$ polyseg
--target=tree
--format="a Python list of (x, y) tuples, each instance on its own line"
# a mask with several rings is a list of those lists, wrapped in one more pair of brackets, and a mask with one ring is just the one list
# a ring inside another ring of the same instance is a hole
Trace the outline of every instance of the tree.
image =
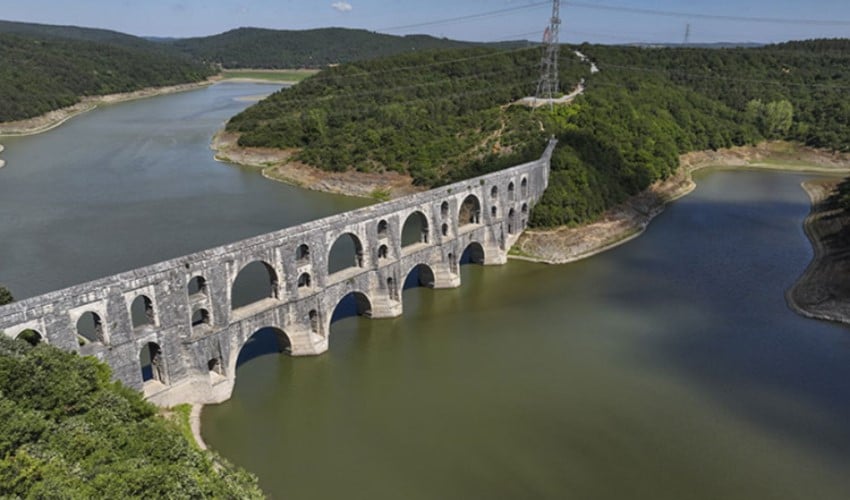
[(14, 299), (10, 291), (6, 288), (0, 285), (0, 306), (12, 303)]

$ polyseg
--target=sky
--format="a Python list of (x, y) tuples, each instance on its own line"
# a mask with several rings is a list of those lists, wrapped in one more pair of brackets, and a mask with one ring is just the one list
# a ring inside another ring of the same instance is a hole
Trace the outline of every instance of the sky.
[[(246, 26), (295, 30), (333, 26), (364, 29), (400, 35), (418, 33), (463, 40), (496, 41), (515, 39), (540, 40), (551, 13), (551, 2), (538, 0), (67, 0), (0, 0), (0, 19), (19, 21), (104, 28), (141, 36), (180, 37), (206, 36)], [(726, 42), (774, 42), (796, 39), (831, 37), (850, 37), (850, 0), (714, 0), (710, 2), (679, 0), (588, 0), (572, 2), (564, 0), (561, 5), (561, 42), (629, 43), (681, 43), (690, 24), (689, 41), (693, 43)], [(761, 17), (761, 21), (728, 18)]]

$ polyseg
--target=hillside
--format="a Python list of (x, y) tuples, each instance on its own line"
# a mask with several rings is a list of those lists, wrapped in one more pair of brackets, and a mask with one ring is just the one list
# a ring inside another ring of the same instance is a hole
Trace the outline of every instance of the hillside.
[(153, 50), (160, 48), (156, 43), (134, 36), (110, 30), (72, 26), (51, 25), (0, 20), (0, 34), (18, 35), (27, 37), (48, 38), (93, 42), (131, 48)]
[(296, 160), (327, 170), (398, 171), (410, 174), (419, 185), (436, 186), (538, 156), (546, 137), (554, 133), (561, 140), (554, 157), (550, 187), (531, 219), (537, 227), (584, 223), (676, 170), (681, 153), (755, 143), (767, 139), (793, 139), (815, 147), (847, 150), (850, 133), (850, 106), (842, 96), (850, 86), (850, 58), (847, 41), (812, 41), (757, 48), (721, 49), (582, 46), (579, 50), (596, 62), (602, 71), (591, 76), (573, 57), (562, 60), (562, 87), (568, 87), (586, 76), (588, 90), (569, 106), (535, 112), (508, 103), (533, 90), (539, 50), (488, 52), (484, 49), (434, 52), (346, 65), (323, 72), (294, 89), (281, 91), (230, 120), (227, 130), (240, 134), (239, 145), (291, 149)]
[[(184, 56), (166, 53), (157, 44), (140, 39), (130, 40), (119, 34), (97, 30), (80, 30), (73, 28), (55, 27), (54, 35), (12, 34), (0, 32), (0, 122), (25, 119), (77, 103), (82, 97), (134, 91), (142, 88), (164, 86), (200, 81), (215, 73), (209, 67), (192, 61)], [(69, 33), (76, 38), (61, 38), (58, 33)], [(93, 41), (100, 36), (111, 41)]]
[(375, 33), (364, 30), (337, 28), (328, 28), (298, 31), (261, 29), (257, 28), (240, 28), (213, 36), (175, 40), (163, 43), (202, 61), (221, 65), (226, 68), (318, 68), (333, 64), (364, 60), (404, 53), (432, 49), (458, 48), (472, 44), (422, 35), (398, 36)]

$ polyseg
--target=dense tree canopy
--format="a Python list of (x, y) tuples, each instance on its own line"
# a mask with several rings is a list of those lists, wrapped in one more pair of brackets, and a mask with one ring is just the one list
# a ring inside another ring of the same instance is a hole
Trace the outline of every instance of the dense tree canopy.
[(680, 153), (755, 143), (767, 139), (792, 139), (816, 147), (844, 150), (850, 149), (850, 104), (843, 98), (850, 86), (850, 41), (821, 40), (752, 48), (651, 48), (584, 45), (578, 48), (602, 69), (591, 76), (584, 65), (565, 51), (562, 61), (561, 88), (569, 88), (585, 77), (587, 91), (570, 105), (535, 111), (508, 104), (534, 90), (539, 49), (516, 50), (472, 49), (420, 53), (346, 65), (324, 71), (291, 90), (282, 91), (231, 119), (227, 129), (241, 134), (240, 145), (296, 149), (300, 160), (327, 170), (398, 171), (412, 175), (417, 184), (434, 186), (477, 175), (538, 156), (549, 134), (559, 138), (549, 190), (533, 213), (532, 224), (542, 226), (583, 223), (676, 170)]
[(0, 306), (8, 304), (14, 301), (14, 299), (11, 293), (8, 289), (1, 285), (0, 286)]
[(212, 454), (198, 449), (190, 443), (173, 422), (158, 416), (156, 408), (143, 400), (140, 394), (110, 380), (110, 368), (93, 358), (64, 352), (45, 344), (33, 346), (21, 340), (11, 340), (0, 333), (0, 497), (20, 498), (263, 498), (254, 478)]

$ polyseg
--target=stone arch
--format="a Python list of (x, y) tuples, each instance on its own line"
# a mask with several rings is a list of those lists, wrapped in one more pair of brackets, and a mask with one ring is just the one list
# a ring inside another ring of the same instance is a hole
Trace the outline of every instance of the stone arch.
[(388, 237), (389, 233), (389, 223), (385, 220), (380, 220), (377, 226), (377, 234), (379, 238), (384, 238)]
[(190, 296), (201, 294), (208, 295), (208, 285), (206, 279), (202, 276), (195, 276), (191, 278), (187, 285), (187, 294)]
[(458, 214), (458, 226), (461, 227), (472, 224), (479, 224), (481, 217), (481, 204), (477, 196), (470, 194), (464, 200), (460, 207)]
[(306, 244), (302, 244), (296, 249), (295, 256), (296, 262), (299, 264), (304, 264), (309, 262), (310, 258), (310, 247)]
[(378, 248), (377, 257), (378, 255), (378, 260), (383, 260), (388, 258), (389, 256), (389, 249), (387, 245), (383, 244)]
[(520, 227), (524, 229), (527, 225), (528, 224), (529, 212), (529, 207), (527, 203), (524, 203), (521, 208), (521, 214), (522, 214)]
[(312, 282), (311, 275), (308, 273), (302, 273), (299, 277), (297, 281), (297, 288), (311, 288)]
[(498, 215), (498, 209), (495, 205), (491, 207), (491, 217), (495, 219)]
[(515, 185), (513, 181), (511, 181), (508, 185), (508, 197), (509, 201), (514, 201), (516, 196), (515, 191)]
[(424, 213), (418, 210), (411, 213), (406, 219), (402, 229), (401, 238), (401, 246), (405, 247), (420, 243), (428, 243), (430, 230), (428, 220)]
[(499, 189), (498, 191), (498, 186), (494, 186), (496, 185), (492, 186), (490, 194), (491, 199), (495, 200), (498, 199)]
[(207, 367), (211, 376), (218, 377), (225, 377), (224, 368), (220, 358), (219, 357), (215, 357), (210, 359), (207, 363)]
[(313, 333), (321, 335), (322, 334), (321, 325), (319, 318), (319, 314), (317, 310), (314, 309), (308, 312), (308, 317), (310, 328)]
[(152, 381), (167, 384), (166, 372), (162, 350), (158, 344), (154, 342), (149, 342), (142, 347), (139, 356), (142, 378), (142, 382), (145, 383)]
[(279, 281), (277, 273), (271, 265), (264, 261), (258, 260), (248, 264), (241, 269), (231, 287), (231, 309), (236, 310), (270, 298), (277, 299)]
[(212, 322), (211, 320), (211, 316), (208, 310), (204, 308), (199, 308), (192, 312), (191, 325), (193, 329), (207, 326), (211, 326)]
[(16, 335), (16, 340), (24, 341), (28, 343), (33, 346), (38, 344), (44, 342), (44, 336), (39, 332), (35, 330), (31, 329), (25, 329)]
[(426, 264), (417, 264), (411, 268), (409, 272), (407, 273), (403, 288), (405, 289), (420, 287), (433, 288), (435, 283), (435, 274), (432, 268)]
[(132, 303), (130, 308), (131, 316), (131, 322), (134, 329), (146, 326), (152, 326), (156, 324), (155, 313), (152, 300), (148, 296), (141, 294), (136, 297)]
[(362, 268), (364, 265), (364, 255), (363, 246), (359, 237), (352, 232), (347, 232), (337, 237), (328, 254), (328, 274), (331, 275), (350, 268)]
[(448, 263), (449, 265), (449, 269), (452, 274), (456, 274), (458, 270), (458, 261), (454, 253), (448, 253), (447, 256)]
[[(233, 356), (235, 358), (229, 366), (228, 372), (234, 374), (238, 367), (254, 359), (271, 354), (289, 353), (291, 350), (291, 340), (288, 334), (282, 329), (275, 326), (268, 326), (257, 329), (245, 339)], [(208, 368), (212, 368), (209, 364), (212, 360), (208, 364)]]
[(445, 220), (449, 217), (449, 205), (448, 201), (444, 201), (441, 203), (440, 210), (441, 218)]
[(444, 236), (448, 236), (449, 232), (449, 225), (445, 223), (443, 223), (441, 227), (441, 234)]
[(508, 234), (514, 234), (516, 229), (516, 213), (515, 209), (511, 208), (508, 215)]
[(372, 306), (372, 302), (369, 297), (365, 293), (357, 291), (353, 291), (341, 297), (337, 302), (326, 326), (330, 330), (332, 324), (343, 319), (356, 316), (371, 317)]
[(387, 283), (387, 290), (389, 298), (394, 301), (399, 301), (398, 286), (393, 277), (388, 277), (386, 281)]
[(81, 345), (92, 343), (105, 343), (105, 337), (103, 321), (100, 315), (92, 311), (87, 311), (81, 315), (76, 324), (76, 328), (78, 339)]
[(521, 194), (522, 197), (527, 197), (528, 195), (528, 181), (527, 177), (523, 177), (520, 184)]
[(485, 262), (485, 252), (483, 246), (477, 242), (471, 242), (465, 249), (461, 257), (460, 262), (461, 265), (468, 264), (470, 263), (483, 265)]

